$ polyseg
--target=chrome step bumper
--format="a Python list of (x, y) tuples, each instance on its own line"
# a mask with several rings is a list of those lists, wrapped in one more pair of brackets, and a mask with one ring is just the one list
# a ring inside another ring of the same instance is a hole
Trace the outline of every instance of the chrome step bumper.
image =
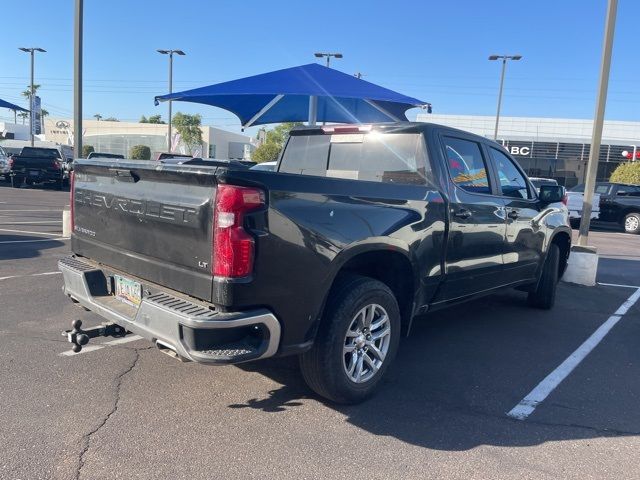
[[(60, 260), (58, 266), (64, 277), (64, 293), (84, 307), (163, 348), (169, 348), (184, 359), (198, 362), (219, 364), (238, 363), (272, 356), (277, 352), (281, 334), (280, 322), (267, 308), (243, 312), (218, 312), (211, 306), (202, 305), (184, 298), (162, 287), (140, 280), (151, 291), (144, 295), (140, 305), (136, 307), (123, 303), (110, 293), (110, 279), (113, 273), (107, 268), (85, 259), (71, 256)], [(139, 280), (125, 273), (128, 277)]]

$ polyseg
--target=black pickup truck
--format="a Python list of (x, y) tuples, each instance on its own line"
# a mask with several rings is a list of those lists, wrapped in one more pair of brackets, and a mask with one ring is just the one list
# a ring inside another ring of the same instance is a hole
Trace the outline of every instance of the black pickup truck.
[(55, 148), (31, 147), (23, 147), (19, 155), (12, 155), (9, 160), (10, 171), (9, 176), (11, 177), (12, 185), (17, 188), (24, 184), (30, 185), (36, 183), (48, 183), (61, 188), (67, 185), (69, 178), (69, 164), (62, 156), (59, 150)]
[(626, 233), (635, 234), (640, 234), (640, 185), (633, 185), (605, 182), (596, 184), (596, 190), (600, 195), (600, 211), (599, 220), (606, 222), (613, 222), (619, 225), (624, 229)]
[(139, 161), (77, 160), (72, 190), (73, 255), (60, 261), (66, 296), (110, 321), (96, 330), (83, 330), (78, 322), (67, 334), (76, 351), (94, 335), (125, 330), (142, 336), (173, 357), (211, 364), (236, 363), (279, 355), (299, 355), (302, 374), (313, 391), (335, 402), (356, 403), (373, 393), (395, 355), (402, 332), (407, 334), (415, 317), (510, 286), (528, 291), (528, 303), (537, 308), (552, 308), (556, 285), (565, 268), (570, 250), (570, 231), (562, 186), (542, 186), (538, 194), (517, 164), (500, 145), (481, 137), (439, 125), (408, 122), (367, 126), (302, 127), (292, 131), (274, 172), (238, 168), (170, 165)]

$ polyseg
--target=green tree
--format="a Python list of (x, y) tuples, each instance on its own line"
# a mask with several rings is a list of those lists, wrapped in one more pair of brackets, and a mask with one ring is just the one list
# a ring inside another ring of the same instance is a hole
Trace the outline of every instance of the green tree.
[(82, 158), (86, 158), (88, 157), (90, 153), (95, 152), (94, 146), (86, 144), (82, 146)]
[(18, 118), (19, 116), (22, 120), (22, 124), (24, 125), (25, 123), (25, 119), (28, 118), (29, 114), (28, 112), (22, 112), (18, 113)]
[[(22, 92), (21, 91), (21, 95), (28, 99), (30, 98), (31, 94), (31, 88), (29, 85), (26, 90)], [(33, 86), (34, 94), (37, 95), (37, 93), (38, 89), (42, 86), (39, 84), (34, 84)]]
[(159, 115), (153, 115), (148, 118), (148, 123), (153, 124), (166, 124), (166, 122), (162, 120), (161, 115), (157, 114)]
[(149, 123), (149, 121), (146, 116), (142, 115), (139, 121), (139, 123)]
[(634, 161), (622, 163), (617, 167), (611, 175), (610, 180), (611, 182), (620, 183), (624, 183), (631, 184), (640, 185), (640, 161)]
[(277, 160), (279, 154), (288, 138), (290, 132), (293, 128), (302, 124), (298, 122), (288, 122), (277, 125), (274, 129), (267, 131), (265, 140), (252, 154), (251, 159), (259, 163)]
[(131, 159), (146, 160), (150, 160), (151, 156), (151, 151), (149, 147), (145, 145), (134, 145), (130, 150), (129, 156)]
[(180, 135), (182, 143), (186, 146), (190, 154), (192, 154), (195, 148), (201, 145), (202, 143), (201, 117), (199, 114), (191, 115), (178, 112), (173, 116), (173, 126)]
[(120, 120), (114, 117), (108, 117), (103, 120), (104, 121), (119, 122)]

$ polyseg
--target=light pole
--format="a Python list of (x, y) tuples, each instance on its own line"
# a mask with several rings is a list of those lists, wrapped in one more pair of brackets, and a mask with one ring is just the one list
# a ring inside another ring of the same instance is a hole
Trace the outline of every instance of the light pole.
[(494, 61), (500, 59), (502, 60), (502, 64), (500, 84), (498, 98), (496, 118), (495, 125), (494, 136), (494, 140), (497, 140), (498, 133), (498, 129), (501, 106), (504, 79), (506, 67), (507, 60), (511, 60), (518, 61), (523, 57), (520, 55), (492, 55), (488, 57), (489, 60)]
[[(183, 56), (186, 55), (183, 50), (174, 49), (168, 50), (162, 49), (158, 49), (157, 52), (164, 55), (169, 55), (169, 94), (173, 93), (172, 92), (172, 87), (173, 55), (175, 54)], [(172, 128), (172, 102), (170, 99), (168, 102), (168, 152), (171, 152), (171, 148), (172, 140), (171, 142)]]
[(34, 86), (34, 62), (35, 52), (41, 52), (43, 53), (47, 51), (38, 47), (29, 47), (31, 48), (20, 47), (19, 50), (30, 54), (31, 59), (30, 80), (30, 118), (29, 122), (30, 132), (31, 146), (34, 146), (33, 119), (33, 108)]
[(313, 55), (317, 58), (321, 58), (326, 57), (326, 66), (330, 68), (330, 58), (332, 57), (336, 57), (334, 58), (339, 59), (343, 58), (343, 54), (339, 53), (328, 53), (318, 52)]

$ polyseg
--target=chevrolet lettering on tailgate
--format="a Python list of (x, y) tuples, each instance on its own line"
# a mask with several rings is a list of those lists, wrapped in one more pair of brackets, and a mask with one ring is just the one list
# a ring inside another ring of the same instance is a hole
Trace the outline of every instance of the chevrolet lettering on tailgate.
[(75, 189), (75, 202), (81, 204), (128, 213), (133, 215), (153, 218), (163, 222), (181, 224), (195, 224), (197, 221), (197, 214), (199, 209), (175, 204), (167, 204), (154, 201), (134, 199), (80, 189)]

